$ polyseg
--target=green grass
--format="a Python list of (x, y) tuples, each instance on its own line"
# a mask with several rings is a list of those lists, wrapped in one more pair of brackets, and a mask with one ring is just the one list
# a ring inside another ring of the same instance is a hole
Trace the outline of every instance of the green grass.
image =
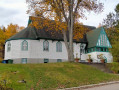
[[(99, 70), (90, 66), (77, 63), (51, 63), (47, 64), (0, 64), (0, 81), (2, 85), (3, 84), (5, 83), (1, 82), (3, 79), (7, 80), (7, 87), (11, 87), (15, 90), (29, 90), (32, 88), (36, 89), (34, 90), (46, 89), (51, 90), (59, 88), (66, 88), (73, 87), (90, 84), (94, 84), (102, 82), (112, 81), (115, 80), (119, 80), (119, 76), (117, 75), (110, 74), (102, 72)], [(26, 80), (26, 83), (21, 83), (17, 81), (24, 80), (22, 79)], [(12, 72), (17, 71), (17, 73), (16, 74)]]

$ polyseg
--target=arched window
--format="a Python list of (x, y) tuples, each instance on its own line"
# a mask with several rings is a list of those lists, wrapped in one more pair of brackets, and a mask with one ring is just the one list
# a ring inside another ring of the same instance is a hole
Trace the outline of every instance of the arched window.
[(22, 49), (23, 51), (27, 51), (28, 49), (28, 43), (25, 39), (22, 43)]
[(12, 43), (8, 42), (7, 47), (7, 48), (8, 53), (11, 49), (11, 44)]
[(44, 41), (43, 44), (43, 50), (45, 51), (49, 51), (49, 42), (48, 41)]
[(62, 52), (62, 43), (61, 42), (57, 42), (56, 45), (56, 51), (58, 52)]

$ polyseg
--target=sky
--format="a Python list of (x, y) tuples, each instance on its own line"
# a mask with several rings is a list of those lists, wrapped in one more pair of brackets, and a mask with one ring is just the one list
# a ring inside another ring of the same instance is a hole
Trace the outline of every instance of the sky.
[[(19, 26), (23, 26), (26, 27), (28, 22), (29, 15), (26, 12), (28, 8), (27, 3), (26, 5), (26, 0), (0, 0), (0, 26), (2, 26), (2, 25), (6, 27), (7, 27), (7, 25), (11, 24), (9, 23), (18, 24)], [(115, 7), (119, 2), (119, 0), (100, 0), (100, 2), (104, 3), (104, 9), (102, 13), (98, 14), (96, 14), (92, 12), (88, 14), (86, 12), (87, 20), (79, 20), (85, 25), (86, 25), (98, 27), (99, 23), (102, 23), (103, 19), (107, 17), (105, 16), (110, 12), (114, 12)]]

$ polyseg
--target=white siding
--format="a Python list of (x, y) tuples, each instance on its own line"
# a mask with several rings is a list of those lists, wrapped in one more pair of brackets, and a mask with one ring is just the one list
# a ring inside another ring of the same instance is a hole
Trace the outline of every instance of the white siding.
[(100, 63), (100, 59), (97, 58), (97, 55), (103, 54), (103, 58), (105, 56), (107, 59), (107, 63), (109, 63), (113, 62), (113, 58), (111, 54), (112, 53), (106, 52), (92, 52), (88, 54), (87, 55), (88, 58), (88, 55), (91, 55), (91, 57), (93, 60), (93, 62), (98, 63)]
[[(65, 45), (63, 41), (61, 41), (62, 45), (62, 52), (56, 52), (56, 45), (57, 41), (48, 40), (49, 44), (49, 51), (43, 51), (43, 44), (44, 40), (42, 39), (40, 40), (26, 40), (28, 43), (28, 51), (22, 51), (21, 46), (21, 45), (24, 40), (14, 40), (10, 41), (11, 45), (11, 51), (7, 52), (7, 46), (8, 42), (6, 42), (5, 47), (5, 59), (4, 57), (5, 61), (7, 59), (14, 59), (16, 60), (15, 63), (21, 63), (21, 58), (25, 58), (29, 59), (28, 63), (37, 62), (35, 63), (41, 62), (39, 63), (43, 62), (44, 58), (49, 59), (50, 59), (51, 62), (56, 62), (57, 59), (62, 59), (63, 61), (67, 61), (68, 59), (67, 51)], [(108, 52), (94, 52), (90, 53), (90, 54), (92, 58), (93, 58), (94, 62), (101, 62), (99, 61), (101, 60), (97, 59), (97, 55), (101, 54), (105, 54), (103, 55), (107, 58), (108, 62), (112, 62), (112, 55)], [(74, 58), (76, 58), (76, 53), (77, 55), (77, 57), (80, 58), (80, 47), (81, 43), (73, 43), (74, 47)], [(88, 61), (85, 59), (88, 59), (88, 54), (81, 54), (81, 60), (85, 60)], [(35, 61), (32, 61), (33, 60)]]
[(11, 51), (9, 52), (7, 52), (7, 43), (6, 41), (5, 50), (5, 61), (6, 59), (10, 59), (25, 58), (41, 58), (56, 59), (68, 59), (67, 54), (67, 53), (64, 42), (61, 41), (62, 45), (62, 52), (56, 52), (56, 45), (57, 41), (48, 40), (49, 44), (49, 51), (43, 51), (43, 44), (44, 40), (27, 40), (28, 44), (28, 51), (22, 51), (21, 46), (21, 44), (23, 40), (12, 40), (11, 42), (10, 40), (11, 46)]

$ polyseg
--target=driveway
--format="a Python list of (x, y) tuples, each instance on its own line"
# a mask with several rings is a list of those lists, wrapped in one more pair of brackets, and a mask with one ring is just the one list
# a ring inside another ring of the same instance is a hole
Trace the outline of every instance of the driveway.
[(113, 84), (101, 86), (91, 88), (85, 89), (81, 89), (84, 90), (119, 90), (119, 83), (115, 83), (117, 84)]

